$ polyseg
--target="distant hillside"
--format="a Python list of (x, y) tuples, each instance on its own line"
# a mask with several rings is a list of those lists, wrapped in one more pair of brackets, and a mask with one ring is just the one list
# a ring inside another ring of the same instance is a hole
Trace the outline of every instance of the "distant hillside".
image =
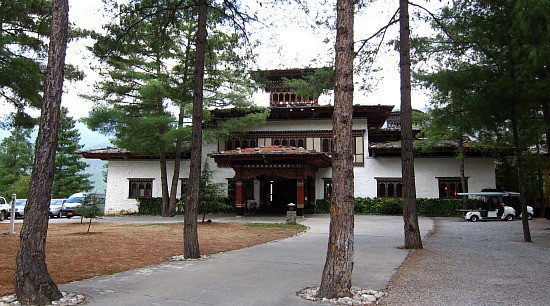
[(97, 132), (95, 132), (87, 128), (85, 124), (80, 122), (76, 122), (75, 128), (79, 130), (81, 138), (80, 144), (84, 145), (84, 149), (88, 149), (112, 146), (112, 145), (108, 137)]
[(107, 171), (107, 169), (103, 167), (108, 163), (106, 161), (95, 159), (83, 159), (88, 165), (85, 172), (92, 175), (90, 178), (94, 187), (93, 187), (92, 191), (100, 193), (105, 193), (106, 189), (106, 184), (104, 181), (103, 172)]
[[(95, 148), (107, 147), (112, 145), (109, 140), (109, 138), (99, 133), (92, 131), (86, 127), (86, 125), (80, 122), (77, 122), (75, 127), (79, 130), (81, 137), (80, 144), (84, 146), (83, 150)], [(106, 189), (106, 184), (104, 181), (103, 172), (108, 170), (103, 166), (108, 162), (97, 159), (83, 159), (89, 166), (87, 167), (85, 172), (92, 175), (90, 179), (92, 182), (94, 187), (93, 191), (100, 193), (105, 193)]]

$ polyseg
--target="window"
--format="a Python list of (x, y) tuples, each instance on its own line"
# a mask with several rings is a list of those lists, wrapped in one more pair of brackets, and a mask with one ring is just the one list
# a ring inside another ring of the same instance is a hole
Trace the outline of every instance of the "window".
[(233, 141), (229, 140), (227, 142), (226, 140), (226, 145), (225, 150), (233, 150)]
[(296, 147), (304, 147), (305, 139), (306, 138), (276, 138), (272, 140), (272, 145), (276, 146), (281, 145), (287, 147), (285, 146)]
[(353, 152), (354, 156), (354, 166), (364, 166), (364, 157), (363, 150), (364, 152), (363, 143), (363, 137), (361, 136), (354, 136), (353, 140), (354, 142)]
[(238, 148), (243, 148), (241, 149), (248, 148), (252, 148), (256, 147), (257, 141), (256, 139), (236, 139), (234, 140), (226, 140), (225, 143), (225, 150), (234, 150)]
[(402, 187), (403, 187), (401, 178), (375, 178), (377, 181), (377, 197), (384, 198), (402, 198)]
[(138, 198), (148, 198), (152, 197), (152, 188), (154, 179), (150, 178), (129, 178), (129, 198), (135, 199)]
[(324, 178), (324, 199), (329, 200), (327, 199), (331, 199), (332, 191), (332, 179), (328, 178)]
[[(463, 192), (463, 188), (460, 177), (439, 177), (438, 180), (439, 198), (456, 198), (458, 193)], [(467, 177), (466, 180), (466, 186), (465, 190), (467, 190)]]
[(321, 152), (328, 153), (330, 154), (332, 151), (332, 139), (330, 138), (322, 138), (321, 141)]

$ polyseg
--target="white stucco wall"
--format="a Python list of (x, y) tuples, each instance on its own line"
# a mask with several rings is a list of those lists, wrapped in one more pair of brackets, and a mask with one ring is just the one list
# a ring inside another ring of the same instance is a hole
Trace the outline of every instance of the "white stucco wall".
[[(159, 164), (158, 160), (109, 160), (106, 197), (106, 213), (112, 213), (126, 211), (137, 212), (137, 200), (128, 198), (129, 192), (128, 178), (153, 178), (153, 197), (161, 197), (161, 185)], [(354, 167), (355, 191), (355, 197), (377, 197), (377, 177), (396, 178), (401, 178), (401, 161), (399, 157), (368, 157), (368, 146), (367, 135), (365, 135), (364, 146), (365, 161), (363, 167)], [(438, 182), (437, 177), (459, 177), (459, 160), (451, 157), (444, 158), (416, 157), (415, 162), (415, 174), (417, 193), (417, 197), (438, 198)], [(467, 158), (465, 162), (465, 174), (469, 178), (468, 183), (469, 191), (479, 191), (483, 188), (495, 188), (495, 167), (491, 158)], [(332, 130), (332, 120), (284, 120), (270, 121), (266, 125), (256, 129), (257, 131)], [(227, 179), (234, 177), (234, 171), (230, 168), (218, 168), (213, 159), (206, 156), (213, 152), (217, 152), (217, 143), (207, 143), (203, 149), (203, 160), (208, 162), (213, 173), (212, 181), (227, 184)], [(332, 177), (330, 168), (318, 170), (316, 177), (316, 199), (323, 199), (324, 178)], [(189, 160), (184, 160), (181, 165), (180, 178), (188, 178), (189, 172)], [(366, 119), (353, 121), (355, 130), (367, 129)], [(173, 170), (173, 162), (169, 161), (167, 165), (170, 185)], [(178, 183), (178, 196), (180, 196), (180, 187)], [(254, 196), (259, 197), (257, 190)]]
[[(460, 177), (459, 160), (451, 157), (445, 158), (415, 157), (415, 175), (416, 195), (420, 198), (436, 198), (439, 196), (438, 185), (438, 177)], [(401, 159), (398, 157), (376, 157), (376, 158), (366, 158), (364, 169), (356, 168), (354, 172), (355, 178), (356, 197), (376, 197), (377, 193), (377, 182), (375, 178), (401, 178)], [(494, 188), (496, 183), (495, 172), (495, 167), (492, 158), (465, 158), (465, 174), (468, 178), (468, 189), (471, 191), (479, 191), (483, 188)]]
[[(154, 179), (152, 193), (154, 197), (160, 197), (162, 193), (161, 188), (160, 166), (158, 160), (109, 160), (108, 167), (106, 201), (105, 209), (106, 213), (133, 212), (137, 212), (137, 200), (128, 198), (129, 194), (129, 178), (150, 178)], [(206, 155), (217, 151), (217, 145), (212, 143), (204, 145), (203, 152), (203, 160), (208, 162), (213, 173), (212, 181), (226, 183), (226, 178), (230, 178), (234, 176), (234, 171), (230, 168), (218, 168), (212, 159)], [(180, 170), (179, 178), (188, 178), (189, 174), (190, 160), (182, 160)], [(168, 184), (171, 184), (174, 164), (172, 160), (167, 162), (168, 180)], [(180, 196), (180, 184), (178, 184), (178, 196)]]
[[(417, 197), (422, 198), (439, 198), (438, 181), (437, 177), (460, 177), (459, 164), (459, 160), (451, 157), (447, 158), (439, 158), (417, 157), (415, 160), (415, 180)], [(401, 159), (398, 157), (382, 157), (370, 158), (365, 159), (365, 167), (354, 167), (354, 192), (356, 197), (368, 197), (372, 198), (377, 196), (377, 182), (376, 178), (401, 178)], [(469, 191), (480, 191), (484, 188), (495, 188), (496, 181), (495, 172), (495, 167), (492, 159), (488, 158), (467, 158), (465, 161), (465, 174), (468, 178), (468, 187)], [(331, 169), (320, 169), (317, 175), (316, 186), (316, 195), (317, 199), (323, 199), (323, 178), (331, 178)]]

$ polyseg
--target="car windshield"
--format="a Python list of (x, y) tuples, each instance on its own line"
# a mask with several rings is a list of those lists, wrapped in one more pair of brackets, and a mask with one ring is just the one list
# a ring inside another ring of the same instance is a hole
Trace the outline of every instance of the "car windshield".
[(18, 199), (20, 200), (16, 200), (15, 205), (18, 206), (23, 206), (25, 205), (27, 200), (25, 199)]
[(66, 202), (64, 203), (80, 203), (84, 201), (84, 197), (80, 197), (74, 196), (76, 197), (72, 197), (68, 198)]
[(60, 199), (52, 199), (50, 203), (50, 205), (60, 205), (62, 204), (62, 200)]

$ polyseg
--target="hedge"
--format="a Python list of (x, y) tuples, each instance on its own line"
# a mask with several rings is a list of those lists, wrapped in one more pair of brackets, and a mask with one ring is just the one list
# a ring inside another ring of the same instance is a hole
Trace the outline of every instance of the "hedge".
[[(355, 204), (354, 211), (356, 214), (371, 215), (403, 215), (403, 202), (402, 198), (355, 198)], [(418, 213), (420, 216), (433, 217), (451, 217), (460, 216), (463, 214), (455, 210), (462, 208), (462, 199), (421, 198), (417, 198)], [(330, 213), (330, 200), (321, 199), (316, 201), (315, 209), (315, 213)], [(480, 202), (476, 200), (469, 200), (469, 208), (480, 207)]]
[[(162, 215), (162, 205), (163, 201), (161, 197), (157, 197), (155, 198), (141, 198), (137, 199), (138, 201), (138, 215)], [(176, 199), (176, 214), (184, 214), (184, 206), (182, 202)]]
[[(162, 215), (162, 203), (163, 201), (161, 197), (156, 198), (141, 198), (137, 199), (138, 201), (138, 215)], [(184, 214), (185, 205), (184, 201), (177, 199), (176, 206), (176, 214)], [(232, 207), (229, 203), (231, 202), (227, 199), (223, 199), (226, 204), (227, 208), (219, 209), (215, 210), (215, 212), (226, 212), (235, 211), (234, 204)], [(199, 213), (202, 213), (200, 206), (199, 208)]]
[[(355, 205), (354, 210), (355, 214), (370, 215), (402, 215), (403, 211), (403, 203), (402, 198), (355, 198)], [(460, 216), (463, 214), (455, 210), (462, 208), (462, 199), (456, 199), (422, 198), (417, 198), (418, 212), (419, 216), (434, 217), (453, 217)], [(138, 201), (138, 214), (143, 215), (161, 215), (162, 209), (162, 198), (140, 198)], [(322, 214), (325, 213), (330, 213), (330, 200), (320, 199), (316, 200), (314, 212)], [(472, 208), (480, 207), (482, 203), (478, 200), (469, 200), (469, 207)], [(183, 213), (184, 205), (178, 201), (177, 206), (177, 214)], [(234, 211), (234, 206), (230, 209)]]

